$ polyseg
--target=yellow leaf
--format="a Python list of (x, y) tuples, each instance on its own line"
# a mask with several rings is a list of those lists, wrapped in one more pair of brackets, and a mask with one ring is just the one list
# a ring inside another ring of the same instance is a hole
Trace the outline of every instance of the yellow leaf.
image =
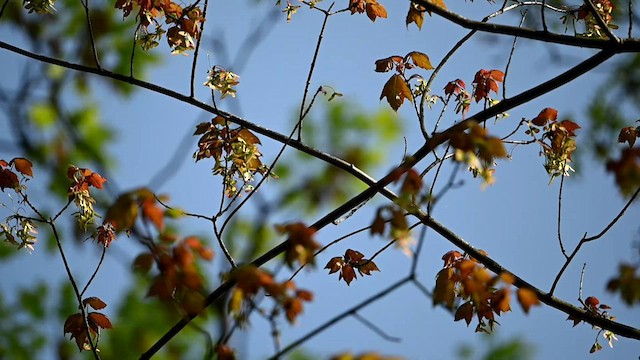
[(386, 97), (389, 104), (395, 112), (402, 105), (405, 99), (413, 100), (411, 91), (410, 89), (404, 80), (399, 74), (395, 74), (390, 78), (384, 86), (381, 94), (380, 99), (381, 100)]
[(414, 51), (412, 52), (408, 53), (407, 58), (411, 58), (412, 62), (417, 66), (426, 70), (430, 70), (434, 68), (431, 63), (429, 58), (426, 54)]

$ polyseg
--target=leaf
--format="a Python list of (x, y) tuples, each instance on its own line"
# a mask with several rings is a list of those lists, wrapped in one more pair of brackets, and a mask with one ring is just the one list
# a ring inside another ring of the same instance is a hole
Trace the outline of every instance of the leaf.
[(405, 99), (407, 99), (412, 102), (413, 100), (412, 94), (410, 89), (402, 77), (398, 74), (394, 74), (387, 82), (384, 86), (381, 94), (380, 99), (381, 100), (386, 97), (389, 104), (395, 112), (402, 105)]
[(134, 271), (139, 271), (143, 273), (148, 273), (151, 269), (154, 263), (154, 258), (152, 254), (150, 253), (143, 253), (139, 255), (134, 259), (133, 266), (132, 266)]
[(621, 129), (618, 137), (618, 142), (621, 143), (628, 142), (630, 149), (635, 144), (636, 138), (640, 136), (640, 133), (638, 132), (638, 128), (632, 126), (630, 127), (626, 127)]
[(369, 19), (373, 22), (375, 22), (376, 18), (380, 17), (381, 18), (387, 18), (387, 12), (385, 8), (375, 0), (367, 0), (366, 7), (366, 13)]
[(395, 63), (393, 57), (388, 57), (388, 58), (376, 60), (375, 65), (375, 71), (378, 72), (387, 72), (393, 69)]
[(570, 137), (574, 137), (576, 134), (575, 135), (575, 130), (582, 128), (577, 124), (575, 122), (568, 120), (564, 120), (556, 124), (560, 127), (564, 128), (567, 132)]
[(5, 188), (10, 188), (15, 189), (19, 187), (19, 180), (16, 174), (11, 171), (12, 170), (6, 169), (0, 169), (0, 190), (4, 191)]
[(411, 23), (415, 23), (417, 27), (421, 30), (423, 24), (424, 18), (425, 9), (421, 6), (410, 2), (410, 7), (407, 14), (406, 19), (406, 24), (407, 28)]
[(529, 311), (532, 306), (541, 304), (535, 292), (527, 288), (520, 288), (517, 292), (517, 298), (524, 312), (528, 314)]
[(90, 297), (83, 300), (83, 305), (87, 307), (87, 305), (96, 310), (99, 310), (104, 308), (108, 305), (105, 303), (100, 299), (96, 297)]
[(453, 274), (454, 270), (451, 268), (447, 268), (440, 270), (436, 277), (436, 284), (433, 293), (433, 305), (443, 305), (448, 308), (452, 308), (456, 297), (455, 290), (455, 282), (450, 279)]
[(426, 54), (419, 52), (413, 51), (409, 53), (408, 53), (406, 57), (411, 59), (414, 65), (415, 65), (426, 70), (430, 70), (434, 68), (431, 63), (429, 58)]
[(11, 162), (15, 167), (16, 170), (22, 174), (26, 176), (33, 177), (33, 173), (32, 168), (33, 164), (28, 160), (24, 158), (14, 158)]
[(330, 269), (329, 274), (335, 273), (341, 269), (343, 265), (343, 261), (341, 257), (333, 257), (327, 264), (324, 269)]
[(372, 270), (373, 271), (380, 271), (376, 264), (372, 261), (364, 259), (365, 260), (361, 261), (362, 265), (359, 265), (357, 268), (360, 275), (371, 275)]
[(103, 189), (103, 183), (107, 180), (100, 175), (100, 174), (93, 172), (91, 174), (85, 177), (85, 182), (90, 185), (93, 186), (98, 189)]
[(116, 201), (107, 211), (105, 218), (105, 222), (111, 222), (115, 228), (119, 231), (132, 228), (138, 215), (138, 207), (136, 201), (131, 193), (126, 193), (119, 196)]
[(112, 325), (108, 317), (101, 313), (96, 312), (92, 312), (88, 314), (88, 319), (90, 326), (94, 324), (101, 328), (106, 329), (111, 329)]
[(545, 108), (540, 112), (538, 116), (531, 120), (532, 123), (537, 126), (542, 126), (546, 125), (546, 123), (550, 121), (555, 122), (557, 119), (558, 115), (558, 111), (552, 108)]
[(352, 281), (352, 280), (356, 278), (356, 274), (352, 266), (348, 265), (344, 266), (343, 266), (339, 275), (339, 280), (344, 279), (349, 286)]
[(472, 320), (474, 309), (473, 304), (470, 302), (465, 302), (464, 304), (460, 305), (456, 311), (454, 318), (454, 321), (458, 321), (464, 319), (468, 327)]

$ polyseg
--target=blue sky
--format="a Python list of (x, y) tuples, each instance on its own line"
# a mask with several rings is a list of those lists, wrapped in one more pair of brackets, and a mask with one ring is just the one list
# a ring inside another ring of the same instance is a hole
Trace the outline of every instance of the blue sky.
[[(434, 217), (518, 275), (547, 291), (563, 260), (557, 243), (555, 223), (559, 180), (550, 185), (538, 147), (509, 147), (514, 160), (500, 161), (496, 172), (497, 184), (481, 191), (479, 182), (464, 172), (465, 186), (450, 192), (435, 210)], [(248, 1), (223, 2), (211, 1), (199, 63), (196, 96), (207, 100), (209, 90), (200, 84), (205, 81), (207, 66), (217, 64), (240, 73), (237, 99), (226, 99), (217, 105), (268, 128), (289, 134), (301, 97), (322, 19), (321, 13), (302, 8), (287, 25), (283, 13), (240, 71), (227, 61), (235, 58), (244, 38), (274, 5), (270, 2), (255, 3)], [(342, 99), (370, 113), (388, 105), (378, 101), (383, 84), (390, 74), (374, 73), (374, 60), (415, 50), (428, 54), (435, 65), (466, 31), (437, 17), (426, 18), (422, 31), (403, 25), (408, 2), (381, 1), (390, 16), (372, 23), (363, 15), (342, 14), (329, 19), (311, 88), (328, 84), (345, 95)], [(391, 335), (402, 338), (402, 343), (387, 342), (350, 317), (305, 344), (303, 348), (322, 357), (345, 350), (357, 352), (368, 350), (415, 359), (451, 359), (460, 343), (482, 343), (479, 335), (444, 311), (436, 307), (409, 284), (360, 312)], [(106, 94), (96, 99), (103, 109), (103, 119), (118, 131), (118, 141), (111, 150), (118, 162), (114, 181), (124, 190), (146, 185), (150, 174), (163, 167), (195, 123), (208, 120), (200, 112), (166, 97), (141, 90), (127, 100)], [(597, 333), (585, 324), (572, 328), (565, 315), (548, 307), (536, 308), (526, 317), (514, 300), (511, 313), (502, 315), (497, 335), (504, 338), (520, 337), (535, 346), (536, 358), (597, 359), (636, 358), (640, 352), (639, 342), (621, 338), (612, 350), (607, 347), (593, 356), (587, 353)], [(584, 289), (585, 295), (597, 295), (603, 303), (609, 304), (622, 323), (639, 326), (638, 310), (628, 308), (603, 289), (621, 261), (634, 261), (632, 242), (638, 240), (638, 209), (635, 205), (606, 236), (584, 248), (565, 274), (556, 293), (561, 298), (576, 304), (581, 266), (587, 261)], [(408, 258), (399, 251), (390, 250), (377, 258), (381, 273), (354, 282), (349, 287), (324, 271), (304, 272), (296, 279), (298, 286), (314, 290), (316, 297), (294, 327), (282, 326), (282, 343), (286, 344), (408, 273)], [(563, 234), (566, 246), (571, 250), (584, 233), (597, 234), (625, 204), (600, 164), (586, 160), (580, 176), (566, 178), (563, 199)], [(191, 156), (196, 144), (194, 138), (174, 176), (156, 191), (170, 194), (172, 203), (196, 213), (211, 213), (217, 206), (220, 182), (210, 175), (211, 164), (193, 163)], [(558, 109), (560, 114), (586, 126), (586, 107), (606, 71), (607, 63), (596, 72), (509, 112), (510, 116), (497, 125), (496, 132), (508, 132), (522, 118), (533, 118), (544, 106)], [(459, 51), (438, 76), (432, 91), (440, 91), (448, 81), (459, 78), (470, 84), (477, 69), (505, 69), (511, 39), (504, 37), (480, 35)], [(509, 97), (552, 77), (574, 64), (552, 64), (546, 46), (522, 39), (515, 53), (507, 84)], [(187, 93), (192, 57), (168, 56), (164, 64), (153, 71), (147, 80)], [(95, 295), (117, 302), (117, 293), (126, 287), (126, 267), (113, 256), (109, 256), (93, 287)], [(52, 279), (51, 269), (59, 269), (59, 279), (64, 278), (59, 261), (47, 260), (37, 252), (32, 255), (23, 254), (0, 266), (3, 272), (27, 271), (30, 279)], [(442, 265), (441, 256), (454, 247), (430, 232), (420, 259), (418, 275), (423, 284), (432, 289), (434, 276)], [(256, 317), (247, 333), (235, 344), (247, 346), (242, 358), (261, 359), (273, 352), (267, 324)], [(317, 236), (323, 243), (371, 222), (375, 206), (370, 205), (340, 226), (325, 227)], [(353, 247), (368, 255), (381, 247), (381, 240), (361, 235), (319, 257), (319, 265)], [(402, 123), (410, 153), (421, 145), (421, 135), (409, 107), (402, 107), (396, 120)], [(477, 20), (498, 8), (479, 1), (447, 3), (450, 9)], [(114, 244), (115, 250), (133, 258), (140, 249), (124, 237)], [(73, 261), (79, 271), (93, 266), (98, 252), (81, 250), (86, 256)], [(195, 233), (208, 234), (210, 225), (190, 220), (180, 225)], [(270, 162), (280, 146), (263, 138), (265, 159)], [(405, 144), (401, 141), (387, 150), (391, 159), (401, 159)], [(2, 52), (2, 63), (19, 65), (23, 58)], [(566, 54), (583, 59), (594, 53), (589, 50), (570, 49)], [(228, 57), (206, 40), (215, 39), (226, 44)], [(21, 283), (21, 278), (3, 280), (3, 292)], [(501, 23), (518, 24), (518, 16), (506, 15), (498, 18)], [(278, 221), (316, 221), (303, 215)], [(271, 181), (262, 191), (278, 191), (277, 181)], [(371, 175), (380, 178), (392, 164), (374, 171)], [(450, 113), (444, 125), (458, 119)], [(10, 79), (10, 66), (1, 71)], [(165, 46), (153, 51), (168, 53)], [(1, 118), (0, 129), (6, 125), (6, 118)], [(224, 261), (219, 251), (216, 261)], [(57, 328), (51, 333), (60, 336)]]

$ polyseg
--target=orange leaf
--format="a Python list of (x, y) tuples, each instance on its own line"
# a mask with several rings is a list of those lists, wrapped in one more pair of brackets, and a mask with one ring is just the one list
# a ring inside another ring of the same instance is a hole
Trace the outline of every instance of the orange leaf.
[(419, 52), (414, 51), (407, 54), (406, 58), (411, 58), (413, 64), (417, 66), (426, 70), (430, 70), (434, 68), (431, 63), (429, 58), (426, 54)]
[(539, 114), (536, 118), (532, 119), (532, 123), (537, 126), (544, 126), (547, 122), (552, 121), (557, 121), (558, 111), (552, 108), (544, 108)]
[(131, 193), (126, 193), (119, 196), (116, 201), (107, 211), (105, 218), (105, 222), (111, 222), (116, 229), (117, 230), (123, 230), (132, 228), (138, 215), (138, 207), (134, 198)]
[(0, 169), (0, 190), (4, 191), (5, 188), (17, 188), (19, 185), (19, 180), (16, 174), (11, 171), (12, 170), (6, 169)]
[(313, 301), (313, 293), (307, 290), (296, 290), (296, 296), (301, 299), (307, 301)]
[(92, 312), (88, 314), (88, 320), (90, 324), (92, 323), (103, 329), (108, 329), (112, 328), (112, 325), (108, 317), (103, 314), (96, 312)]
[(389, 104), (395, 112), (402, 105), (405, 99), (412, 101), (413, 99), (412, 94), (410, 89), (402, 77), (398, 74), (394, 74), (387, 82), (384, 86), (381, 94), (380, 99), (381, 100), (386, 97)]
[(366, 13), (369, 18), (374, 23), (377, 17), (383, 18), (387, 18), (387, 12), (385, 8), (375, 0), (367, 0), (366, 9)]
[(32, 168), (33, 164), (28, 160), (24, 158), (14, 158), (11, 162), (15, 167), (16, 170), (22, 174), (26, 176), (33, 177), (33, 173)]
[(462, 319), (464, 319), (468, 327), (472, 320), (474, 307), (471, 302), (465, 302), (464, 304), (460, 305), (456, 311), (454, 319), (454, 321), (458, 321)]
[(541, 304), (535, 292), (527, 288), (520, 288), (517, 293), (517, 298), (524, 312), (528, 314), (529, 311), (532, 306)]
[(89, 305), (92, 309), (99, 310), (106, 307), (108, 305), (105, 303), (100, 299), (96, 297), (90, 297), (83, 300), (83, 305), (85, 306)]
[(424, 14), (425, 12), (423, 7), (414, 3), (410, 3), (410, 8), (407, 14), (406, 18), (406, 22), (407, 28), (411, 23), (415, 23), (420, 30), (421, 30), (423, 24), (424, 18)]
[(86, 177), (85, 178), (85, 183), (86, 181), (89, 185), (93, 186), (98, 189), (103, 189), (103, 183), (107, 180), (97, 173), (93, 172), (91, 174)]
[(569, 136), (575, 136), (575, 132), (574, 131), (581, 128), (579, 125), (572, 121), (568, 120), (564, 120), (557, 124), (560, 127), (564, 128), (567, 132)]

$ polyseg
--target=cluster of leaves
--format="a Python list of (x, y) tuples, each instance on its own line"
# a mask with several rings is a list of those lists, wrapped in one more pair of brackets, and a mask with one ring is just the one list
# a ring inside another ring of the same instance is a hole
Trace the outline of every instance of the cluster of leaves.
[(350, 352), (346, 352), (344, 353), (338, 354), (331, 357), (330, 360), (399, 360), (402, 358), (391, 356), (386, 356), (373, 352), (367, 352), (356, 355)]
[[(589, 296), (583, 301), (579, 299), (582, 304), (584, 310), (595, 316), (610, 320), (615, 320), (614, 316), (610, 315), (609, 311), (611, 307), (605, 304), (601, 304), (598, 298), (593, 296)], [(611, 348), (613, 348), (613, 341), (618, 340), (615, 334), (609, 330), (603, 330), (594, 326), (594, 329), (598, 330), (598, 336), (601, 332)], [(593, 353), (602, 349), (597, 337), (589, 352)], [(583, 321), (570, 315), (567, 320), (573, 321), (573, 325), (574, 327)]]
[(204, 279), (199, 270), (197, 260), (202, 259), (210, 262), (214, 256), (213, 251), (204, 245), (198, 237), (192, 236), (181, 239), (176, 235), (165, 232), (160, 235), (160, 243), (154, 245), (150, 251), (137, 256), (133, 264), (134, 269), (144, 273), (150, 272), (154, 264), (159, 272), (154, 277), (147, 293), (147, 297), (156, 297), (165, 302), (178, 304), (187, 314), (198, 314), (202, 309)]
[(248, 313), (257, 306), (254, 300), (256, 295), (262, 291), (275, 303), (268, 316), (272, 318), (277, 316), (283, 311), (286, 318), (289, 323), (293, 324), (304, 309), (303, 302), (308, 302), (313, 301), (313, 293), (307, 290), (301, 289), (297, 289), (293, 281), (277, 282), (271, 274), (263, 270), (252, 265), (248, 265), (233, 269), (228, 275), (228, 278), (236, 281), (236, 285), (231, 295), (228, 307), (229, 312), (239, 319), (244, 321), (247, 317)]
[(143, 220), (151, 223), (159, 231), (164, 230), (164, 216), (166, 215), (162, 207), (158, 205), (155, 194), (147, 188), (140, 188), (124, 193), (123, 192), (108, 209), (105, 218), (105, 224), (110, 223), (116, 231), (122, 231), (132, 229), (140, 213)]
[(455, 111), (456, 114), (461, 113), (463, 118), (468, 111), (470, 107), (471, 103), (471, 98), (470, 94), (466, 90), (466, 85), (464, 81), (460, 79), (455, 80), (451, 81), (445, 86), (444, 91), (446, 98), (447, 103), (453, 95), (455, 98), (455, 104), (456, 102)]
[[(411, 23), (415, 23), (417, 27), (421, 30), (424, 20), (424, 13), (427, 12), (424, 7), (416, 3), (410, 2), (410, 6), (406, 18), (406, 22), (407, 28)], [(430, 3), (444, 9), (447, 9), (446, 5), (443, 0), (429, 0)], [(430, 16), (431, 14), (430, 10), (429, 12)]]
[[(413, 79), (424, 80), (419, 74), (415, 74), (408, 78), (405, 75), (406, 70), (410, 70), (418, 67), (426, 70), (430, 70), (434, 68), (431, 63), (429, 58), (426, 54), (415, 51), (411, 51), (403, 57), (395, 55), (375, 61), (375, 72), (387, 72), (395, 69), (395, 74), (391, 76), (385, 84), (379, 99), (381, 100), (386, 97), (387, 101), (394, 111), (397, 111), (399, 107), (403, 104), (405, 99), (407, 99), (412, 102), (414, 95), (408, 82)], [(426, 90), (419, 87), (425, 82), (419, 81), (417, 93), (421, 93)]]
[[(166, 32), (166, 39), (174, 54), (183, 54), (187, 51), (195, 49), (195, 42), (199, 39), (201, 26), (204, 21), (202, 10), (195, 4), (184, 7), (172, 1), (121, 0), (117, 0), (115, 6), (118, 9), (122, 9), (124, 18), (129, 16), (134, 8), (134, 3), (138, 11), (136, 17), (138, 24), (138, 28), (137, 41), (143, 49), (148, 50), (158, 45), (161, 38), (165, 32), (162, 28), (161, 22), (163, 18), (170, 27)], [(155, 28), (154, 32), (149, 32), (148, 28), (153, 24)]]
[(95, 310), (99, 310), (104, 308), (108, 305), (97, 297), (90, 297), (82, 300), (82, 304), (84, 311), (70, 315), (66, 320), (64, 326), (64, 334), (69, 333), (73, 341), (74, 337), (79, 351), (86, 350), (92, 350), (92, 343), (96, 348), (100, 337), (100, 329), (111, 329), (112, 325), (108, 317), (102, 313), (93, 311), (89, 313), (88, 308), (90, 307)]
[[(248, 129), (239, 127), (231, 128), (229, 123), (222, 116), (216, 116), (211, 122), (198, 124), (194, 135), (202, 135), (198, 141), (198, 151), (193, 155), (196, 161), (211, 157), (216, 161), (213, 170), (213, 174), (222, 174), (225, 193), (228, 197), (233, 197), (242, 189), (247, 192), (253, 190), (252, 182), (256, 173), (260, 173), (263, 176), (269, 172), (268, 166), (264, 165), (260, 159), (262, 155), (258, 147), (260, 140)], [(242, 185), (237, 184), (241, 181)]]
[[(572, 154), (576, 148), (575, 137), (575, 131), (581, 127), (574, 122), (569, 120), (557, 121), (558, 115), (557, 109), (549, 108), (545, 108), (534, 118), (530, 122), (529, 128), (526, 132), (539, 142), (542, 148), (542, 153), (545, 157), (545, 162), (544, 166), (552, 181), (559, 176), (569, 176), (569, 172), (575, 170), (570, 166)], [(537, 140), (535, 135), (541, 130), (530, 125), (541, 127), (544, 132), (541, 139)]]
[[(34, 246), (37, 240), (35, 234), (37, 234), (36, 226), (31, 219), (25, 218), (17, 214), (15, 214), (6, 218), (4, 222), (0, 223), (0, 239), (20, 249), (25, 248), (30, 251), (34, 251)], [(14, 158), (8, 162), (0, 158), (0, 190), (4, 191), (6, 188), (11, 189), (20, 194), (27, 188), (23, 183), (33, 177), (33, 165), (31, 161), (25, 158)]]
[(67, 177), (73, 182), (68, 191), (69, 199), (74, 202), (78, 210), (75, 214), (78, 222), (85, 230), (89, 225), (94, 223), (97, 215), (94, 208), (95, 201), (90, 192), (90, 187), (94, 187), (98, 189), (103, 189), (103, 184), (107, 180), (100, 175), (86, 168), (79, 168), (74, 166), (70, 166), (67, 171)]
[(483, 99), (486, 101), (491, 101), (490, 93), (493, 92), (497, 94), (499, 89), (498, 82), (503, 82), (504, 78), (504, 73), (500, 70), (490, 70), (480, 69), (475, 75), (473, 82), (474, 89), (473, 90), (473, 97), (476, 103)]
[(287, 242), (287, 247), (285, 251), (285, 261), (290, 268), (293, 268), (296, 262), (301, 266), (308, 264), (315, 265), (315, 253), (321, 246), (313, 237), (316, 231), (314, 228), (305, 226), (307, 225), (299, 222), (290, 224), (276, 226), (276, 229), (279, 233), (288, 235)]
[(350, 0), (349, 7), (352, 15), (356, 13), (365, 13), (373, 23), (378, 17), (383, 18), (387, 18), (387, 12), (385, 8), (375, 0)]
[(619, 292), (622, 299), (625, 302), (629, 305), (640, 303), (640, 274), (637, 274), (638, 267), (630, 264), (620, 264), (618, 271), (618, 275), (610, 280), (607, 285), (607, 289), (612, 292)]
[(239, 84), (239, 76), (236, 74), (221, 67), (216, 65), (211, 69), (208, 72), (207, 80), (204, 85), (215, 91), (219, 91), (221, 93), (221, 97), (224, 98), (228, 95), (235, 98), (236, 91), (233, 87)]
[(376, 264), (372, 260), (366, 259), (362, 253), (351, 249), (347, 249), (343, 257), (334, 257), (329, 261), (325, 267), (325, 269), (329, 269), (329, 274), (339, 272), (339, 280), (343, 280), (349, 285), (357, 277), (354, 269), (357, 269), (361, 276), (370, 275), (372, 271), (380, 271)]
[(35, 12), (39, 14), (51, 14), (56, 11), (55, 6), (54, 8), (55, 2), (54, 0), (25, 0), (23, 3), (24, 8), (31, 13)]
[(613, 19), (613, 14), (615, 10), (615, 4), (610, 0), (593, 0), (592, 3), (597, 15), (592, 11), (590, 6), (585, 3), (575, 10), (570, 11), (567, 15), (563, 16), (562, 20), (564, 24), (571, 22), (575, 30), (576, 21), (584, 21), (585, 32), (580, 35), (587, 37), (594, 37), (601, 38), (606, 36), (606, 32), (601, 27), (599, 21), (595, 18), (598, 16), (609, 29), (618, 29), (618, 26), (612, 23)]
[(28, 159), (22, 158), (14, 158), (8, 162), (0, 158), (0, 190), (4, 192), (4, 188), (10, 188), (19, 193), (23, 189), (23, 185), (21, 185), (20, 179), (16, 173), (19, 173), (24, 181), (28, 181), (28, 177), (33, 177), (32, 163)]
[[(513, 275), (506, 273), (498, 275), (493, 275), (475, 259), (456, 251), (449, 251), (443, 256), (444, 266), (436, 276), (436, 283), (433, 295), (433, 305), (443, 305), (453, 310), (457, 300), (465, 301), (456, 308), (455, 321), (464, 320), (469, 326), (475, 313), (479, 322), (475, 332), (491, 332), (497, 323), (494, 316), (511, 310), (510, 301), (510, 286), (514, 281)], [(531, 306), (539, 304), (539, 301), (534, 292), (526, 288), (518, 289), (517, 298), (524, 311), (528, 312)]]
[(606, 165), (607, 170), (615, 175), (616, 182), (621, 192), (626, 195), (634, 193), (640, 185), (640, 148), (634, 148), (636, 138), (640, 136), (640, 127), (625, 127), (620, 130), (618, 137), (618, 142), (622, 143), (627, 142), (629, 147), (622, 150), (619, 159), (610, 159)]
[[(370, 228), (370, 232), (373, 236), (377, 234), (384, 236), (385, 229), (389, 223), (389, 228), (387, 237), (393, 240), (396, 246), (401, 249), (408, 256), (412, 255), (413, 253), (411, 246), (415, 242), (411, 235), (411, 230), (408, 224), (405, 211), (397, 205), (389, 205), (387, 206), (382, 206), (377, 209), (376, 214)], [(405, 183), (411, 182), (413, 175), (407, 175)], [(413, 169), (408, 173), (415, 172), (419, 179), (419, 175)]]
[(507, 154), (501, 139), (488, 135), (487, 129), (481, 126), (476, 123), (471, 126), (467, 132), (458, 132), (450, 135), (449, 145), (455, 149), (455, 160), (467, 164), (474, 177), (480, 176), (483, 181), (483, 185), (491, 185), (495, 180), (493, 176), (495, 169), (493, 169), (496, 158), (506, 158)]

